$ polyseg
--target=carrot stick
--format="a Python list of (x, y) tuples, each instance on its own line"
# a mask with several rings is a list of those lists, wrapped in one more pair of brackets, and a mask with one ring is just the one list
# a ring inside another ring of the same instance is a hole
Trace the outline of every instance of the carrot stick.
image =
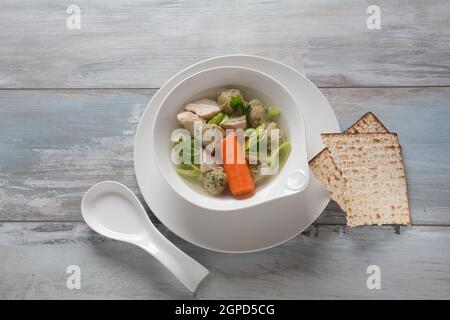
[(228, 178), (228, 183), (231, 193), (236, 197), (242, 198), (253, 193), (255, 189), (255, 184), (252, 177), (241, 146), (238, 141), (235, 133), (233, 132), (226, 137), (223, 141), (222, 148), (223, 166)]

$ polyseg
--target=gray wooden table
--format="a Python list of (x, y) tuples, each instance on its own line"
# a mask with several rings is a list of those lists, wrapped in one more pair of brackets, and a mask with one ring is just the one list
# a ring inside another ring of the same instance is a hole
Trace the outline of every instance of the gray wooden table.
[[(376, 1), (381, 10), (381, 30), (368, 30), (366, 9), (372, 1), (255, 1), (131, 1), (79, 0), (68, 2), (53, 0), (28, 1), (2, 0), (0, 7), (0, 299), (115, 298), (219, 298), (450, 298), (450, 5), (447, 0), (411, 1)], [(138, 248), (103, 238), (89, 229), (82, 220), (79, 207), (82, 195), (92, 184), (107, 179), (118, 180), (138, 192), (133, 170), (132, 149), (135, 130), (141, 113), (156, 90), (177, 71), (204, 58), (232, 53), (256, 54), (280, 60), (305, 73), (328, 97), (343, 129), (369, 109), (378, 115), (389, 129), (398, 133), (404, 152), (408, 177), (409, 197), (414, 225), (410, 227), (366, 227), (346, 229), (344, 216), (332, 202), (317, 221), (303, 234), (276, 248), (253, 254), (220, 254), (201, 249), (174, 236), (149, 213), (158, 228), (179, 246), (212, 271), (195, 294), (189, 294), (161, 265)], [(67, 28), (67, 8), (72, 2), (81, 9), (81, 29)], [(381, 271), (381, 289), (369, 290), (366, 284), (369, 265), (378, 265)], [(69, 290), (66, 284), (70, 264), (81, 268), (81, 289)]]

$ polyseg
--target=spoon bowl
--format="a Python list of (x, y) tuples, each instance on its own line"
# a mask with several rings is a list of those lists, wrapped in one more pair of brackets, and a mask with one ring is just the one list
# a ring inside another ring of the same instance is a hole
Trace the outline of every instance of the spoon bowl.
[(82, 211), (83, 217), (89, 226), (95, 231), (115, 240), (125, 241), (127, 237), (134, 239), (139, 238), (144, 235), (148, 227), (153, 227), (145, 212), (141, 210), (140, 203), (135, 201), (133, 194), (126, 189), (121, 184), (114, 182), (102, 182), (92, 187), (85, 195), (82, 202)]
[(150, 253), (164, 265), (191, 291), (195, 291), (201, 280), (210, 272), (193, 259), (184, 253), (174, 245), (158, 231), (148, 217), (142, 205), (132, 191), (122, 184), (112, 181), (104, 181), (93, 186), (87, 191), (82, 200), (81, 207), (82, 216), (88, 225), (96, 232), (106, 237), (116, 240), (131, 243), (140, 247)]

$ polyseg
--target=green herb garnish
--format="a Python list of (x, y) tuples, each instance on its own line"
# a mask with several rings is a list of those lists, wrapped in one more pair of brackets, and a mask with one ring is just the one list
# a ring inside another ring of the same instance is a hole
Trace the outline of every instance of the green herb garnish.
[(240, 96), (235, 96), (231, 97), (230, 105), (233, 110), (235, 111), (239, 109), (241, 114), (244, 115), (248, 114), (251, 108), (251, 105), (247, 102), (243, 100)]
[(230, 101), (230, 105), (231, 107), (234, 111), (238, 110), (238, 109), (242, 103), (242, 100), (240, 96), (232, 96)]
[(244, 101), (243, 101), (242, 105), (240, 107), (241, 114), (244, 115), (248, 114), (250, 112), (251, 106), (248, 102)]

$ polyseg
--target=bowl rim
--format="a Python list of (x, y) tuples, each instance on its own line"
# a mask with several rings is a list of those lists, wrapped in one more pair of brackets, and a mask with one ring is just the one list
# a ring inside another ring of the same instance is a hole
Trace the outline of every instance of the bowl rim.
[[(153, 158), (160, 173), (164, 180), (170, 187), (173, 191), (185, 200), (194, 205), (207, 210), (220, 212), (221, 211), (233, 212), (234, 211), (246, 209), (274, 200), (294, 195), (299, 193), (306, 189), (309, 183), (310, 178), (308, 160), (306, 145), (304, 151), (306, 158), (306, 163), (307, 167), (305, 170), (301, 170), (305, 175), (306, 182), (302, 188), (293, 192), (266, 199), (262, 199), (254, 203), (250, 203), (236, 207), (227, 207), (229, 206), (217, 207), (211, 206), (195, 201), (196, 197), (192, 198), (179, 191), (169, 180), (161, 166), (156, 156), (157, 152), (155, 143), (152, 143)], [(186, 78), (181, 81), (168, 92), (162, 100), (157, 109), (151, 125), (152, 139), (155, 137), (155, 126), (158, 115), (169, 96), (184, 83), (197, 76), (204, 73), (210, 72), (214, 70), (233, 69), (245, 70), (259, 74), (269, 79), (280, 87), (298, 107), (298, 103), (290, 91), (280, 81), (266, 73), (253, 68), (230, 65), (225, 66), (222, 66), (207, 68), (197, 72)], [(301, 123), (303, 124), (303, 130), (306, 134), (306, 129), (303, 115), (299, 109)]]

